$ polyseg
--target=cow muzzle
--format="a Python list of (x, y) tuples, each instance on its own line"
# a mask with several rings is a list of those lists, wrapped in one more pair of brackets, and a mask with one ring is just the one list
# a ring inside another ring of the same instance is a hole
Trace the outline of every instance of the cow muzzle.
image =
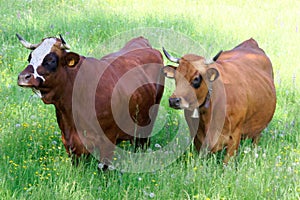
[(32, 73), (27, 73), (25, 74), (19, 74), (18, 79), (18, 85), (22, 87), (38, 87), (42, 81), (42, 79), (38, 77), (36, 79)]
[(169, 100), (169, 105), (171, 108), (178, 109), (191, 109), (190, 107), (190, 103), (187, 101), (186, 100), (184, 97), (170, 97)]
[(169, 106), (175, 109), (181, 109), (181, 105), (180, 107), (181, 103), (181, 98), (176, 98), (178, 97), (174, 98), (169, 98)]

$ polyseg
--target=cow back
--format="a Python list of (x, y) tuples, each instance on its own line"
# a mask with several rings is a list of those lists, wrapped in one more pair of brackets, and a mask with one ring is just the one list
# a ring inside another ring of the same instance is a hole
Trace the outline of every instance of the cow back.
[[(227, 106), (226, 108), (228, 124), (233, 127), (227, 129), (234, 129), (241, 121), (243, 124), (243, 133), (251, 138), (258, 134), (265, 128), (272, 118), (276, 107), (276, 95), (273, 77), (273, 71), (271, 62), (263, 50), (259, 48), (256, 42), (252, 38), (239, 45), (232, 50), (222, 53), (215, 66), (220, 73), (220, 80), (224, 85), (226, 93), (226, 102)], [(233, 121), (237, 124), (230, 124), (230, 121)]]

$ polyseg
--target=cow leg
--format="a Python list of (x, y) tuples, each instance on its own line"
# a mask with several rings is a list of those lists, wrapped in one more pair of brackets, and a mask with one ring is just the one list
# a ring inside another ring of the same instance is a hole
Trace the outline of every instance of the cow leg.
[(100, 156), (99, 169), (105, 170), (109, 167), (108, 166), (112, 165), (112, 159), (113, 157), (116, 144), (116, 139), (110, 142), (110, 141), (103, 140), (105, 141), (100, 143), (99, 144)]
[(136, 153), (138, 149), (140, 149), (144, 150), (148, 148), (150, 144), (150, 138), (136, 138), (135, 141), (135, 147), (134, 149)]
[(205, 129), (203, 121), (200, 120), (202, 119), (197, 119), (191, 118), (192, 112), (193, 111), (185, 110), (184, 111), (185, 118), (186, 120), (189, 128), (191, 139), (193, 139), (193, 142), (195, 147), (198, 152), (200, 152), (202, 144), (204, 140), (205, 135), (204, 131)]
[(205, 150), (203, 149), (207, 147), (204, 147), (202, 146), (204, 142), (205, 138), (204, 127), (200, 126), (202, 127), (199, 126), (197, 132), (197, 133), (194, 139), (194, 145), (197, 151), (200, 152), (201, 150)]
[(259, 139), (260, 141), (260, 136), (262, 135), (258, 134), (256, 136), (252, 138), (252, 143), (254, 146), (258, 145)]
[(68, 156), (72, 159), (71, 160), (72, 165), (77, 167), (80, 161), (80, 157), (76, 156), (78, 155), (72, 154)]
[(241, 133), (239, 128), (238, 128), (230, 135), (229, 136), (229, 140), (227, 146), (226, 154), (224, 159), (223, 162), (225, 164), (227, 164), (229, 162), (230, 158), (236, 154), (240, 143), (241, 137)]
[(196, 134), (196, 137), (195, 137), (193, 142), (195, 147), (198, 153), (199, 151), (200, 153), (200, 151), (202, 144), (200, 141), (200, 140), (197, 136)]

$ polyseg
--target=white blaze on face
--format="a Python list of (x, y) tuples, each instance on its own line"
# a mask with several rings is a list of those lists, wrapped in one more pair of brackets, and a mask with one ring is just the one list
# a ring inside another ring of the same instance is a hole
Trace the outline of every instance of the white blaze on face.
[(40, 77), (44, 82), (45, 80), (45, 78), (37, 73), (37, 68), (42, 64), (44, 57), (50, 53), (53, 46), (56, 42), (56, 39), (54, 38), (46, 38), (31, 54), (31, 58), (30, 63), (33, 67), (34, 71), (34, 78)]

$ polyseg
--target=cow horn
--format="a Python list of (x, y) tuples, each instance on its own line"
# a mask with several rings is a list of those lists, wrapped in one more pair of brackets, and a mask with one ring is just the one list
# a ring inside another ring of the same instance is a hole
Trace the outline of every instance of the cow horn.
[(206, 65), (209, 65), (215, 62), (216, 60), (217, 62), (217, 60), (222, 53), (223, 51), (222, 50), (218, 52), (213, 58), (214, 59), (206, 59), (205, 62)]
[(164, 47), (162, 47), (163, 51), (165, 55), (168, 59), (169, 60), (172, 62), (177, 63), (179, 64), (179, 60), (181, 59), (177, 58), (176, 58), (172, 56), (166, 51)]
[(32, 44), (23, 39), (17, 32), (16, 35), (19, 40), (25, 48), (33, 50), (39, 45), (37, 44)]
[(220, 52), (213, 57), (213, 61), (217, 61), (217, 60), (223, 51), (223, 50), (220, 51), (218, 51)]
[(70, 46), (66, 43), (61, 34), (59, 34), (62, 44), (61, 45), (61, 49), (70, 49)]

